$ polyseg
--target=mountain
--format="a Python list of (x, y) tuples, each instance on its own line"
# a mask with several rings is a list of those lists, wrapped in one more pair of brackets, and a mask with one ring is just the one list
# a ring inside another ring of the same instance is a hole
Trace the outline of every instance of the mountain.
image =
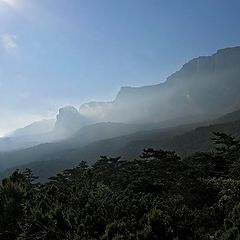
[(213, 122), (217, 123), (232, 122), (234, 122), (240, 119), (240, 110), (236, 111), (235, 111), (227, 114), (221, 117), (220, 117)]
[[(16, 167), (20, 169), (30, 168), (43, 180), (50, 176), (59, 172), (64, 169), (73, 167), (83, 160), (92, 165), (101, 155), (114, 156), (121, 156), (125, 160), (137, 158), (143, 149), (152, 147), (158, 149), (175, 150), (180, 155), (184, 157), (198, 151), (206, 151), (213, 147), (211, 140), (212, 132), (219, 131), (229, 133), (240, 139), (240, 116), (237, 118), (239, 110), (229, 115), (236, 116), (234, 121), (219, 123), (221, 119), (227, 118), (229, 114), (213, 121), (183, 125), (171, 128), (153, 129), (144, 130), (144, 125), (135, 125), (111, 123), (101, 123), (85, 127), (72, 137), (66, 140), (56, 143), (44, 144), (24, 150), (0, 155), (0, 162), (3, 173), (0, 175), (5, 176), (14, 170)], [(125, 135), (131, 128), (134, 133)]]
[[(38, 141), (33, 142), (29, 134), (29, 142), (23, 142), (23, 147), (34, 146), (23, 150), (0, 154), (0, 166), (2, 170), (11, 167), (36, 161), (51, 160), (56, 160), (59, 165), (61, 160), (66, 165), (79, 161), (79, 156), (91, 162), (95, 160), (97, 156), (104, 154), (117, 154), (127, 157), (131, 155), (139, 154), (140, 148), (153, 146), (172, 149), (176, 149), (179, 154), (184, 155), (191, 153), (191, 149), (202, 149), (206, 138), (202, 138), (205, 134), (209, 137), (213, 129), (225, 130), (233, 133), (232, 128), (238, 132), (239, 111), (230, 113), (240, 108), (240, 47), (221, 49), (211, 56), (199, 57), (188, 62), (178, 71), (167, 78), (165, 82), (157, 85), (134, 88), (130, 87), (122, 87), (115, 100), (111, 102), (93, 102), (82, 105), (79, 110), (69, 105), (60, 109), (52, 133), (40, 135), (34, 135)], [(2, 146), (11, 146), (12, 138), (6, 138)], [(203, 126), (198, 130), (192, 130), (198, 126)], [(223, 116), (213, 121), (217, 116)], [(36, 145), (40, 142), (46, 144)]]
[(211, 56), (206, 56), (195, 58), (187, 63), (178, 71), (173, 74), (163, 83), (157, 85), (141, 87), (122, 87), (116, 98), (113, 102), (100, 103), (94, 102), (82, 105), (79, 111), (83, 114), (90, 116), (96, 120), (107, 121), (130, 122), (156, 122), (183, 117), (187, 115), (224, 114), (236, 110), (240, 108), (240, 98), (239, 94), (240, 84), (240, 47), (233, 47), (219, 50)]
[(47, 120), (43, 120), (36, 122), (33, 123), (23, 128), (18, 129), (4, 137), (0, 138), (0, 152), (5, 152), (10, 151), (27, 148), (40, 144), (44, 142), (47, 142), (52, 140), (51, 133), (54, 127), (55, 121), (54, 119), (51, 119)]
[(87, 124), (87, 120), (84, 116), (80, 114), (78, 110), (72, 106), (66, 106), (58, 110), (60, 111), (56, 117), (56, 122), (53, 131), (53, 135), (54, 139), (62, 139), (66, 138), (70, 136), (76, 132), (83, 126)]
[[(155, 129), (143, 131), (139, 131), (139, 125), (136, 125), (135, 128), (131, 128), (133, 132), (138, 129), (138, 131), (129, 135), (128, 127), (114, 123), (111, 128), (112, 123), (103, 123), (101, 124), (96, 124), (95, 128), (97, 131), (102, 133), (102, 135), (98, 135), (89, 127), (85, 128), (81, 134), (81, 130), (74, 136), (66, 140), (59, 142), (43, 144), (26, 149), (13, 152), (5, 153), (0, 154), (0, 169), (4, 172), (2, 176), (16, 168), (21, 169), (27, 167), (31, 168), (40, 178), (42, 180), (49, 176), (54, 174), (66, 168), (72, 167), (79, 163), (82, 160), (87, 160), (90, 165), (98, 159), (100, 155), (112, 155), (119, 154), (121, 149), (135, 141), (139, 141), (141, 140), (145, 142), (150, 143), (155, 140), (162, 141), (169, 139), (172, 137), (185, 132), (188, 130), (193, 128), (195, 126), (189, 125), (176, 127), (172, 129)], [(128, 133), (128, 135), (124, 135), (116, 129), (122, 129), (122, 133)], [(87, 131), (89, 128), (90, 132)], [(94, 139), (99, 139), (95, 141)]]
[(9, 142), (15, 142), (10, 144), (8, 150), (16, 149), (33, 146), (39, 143), (51, 142), (67, 138), (76, 133), (81, 127), (95, 123), (102, 122), (117, 122), (139, 124), (149, 124), (162, 123), (162, 127), (168, 127), (195, 122), (205, 121), (218, 116), (231, 112), (240, 108), (240, 97), (239, 93), (240, 85), (240, 47), (233, 47), (219, 50), (211, 56), (205, 56), (196, 58), (183, 65), (181, 69), (170, 76), (163, 83), (156, 85), (140, 87), (122, 87), (116, 98), (111, 102), (92, 102), (81, 105), (79, 111), (75, 108), (71, 106), (62, 107), (59, 111), (54, 128), (52, 127), (53, 121), (35, 123), (23, 129), (18, 130), (12, 135), (28, 135), (32, 132), (36, 135), (52, 128), (54, 129), (49, 136), (42, 139), (38, 136), (32, 140), (30, 139), (23, 144), (17, 143), (11, 139), (4, 139), (0, 140), (0, 151), (5, 149)]
[[(151, 139), (160, 139), (165, 140), (176, 135), (181, 134), (194, 128), (200, 124), (199, 122), (170, 128), (167, 122), (163, 122), (152, 124), (133, 124), (104, 122), (90, 125), (83, 127), (69, 138), (60, 141), (49, 143), (45, 143), (25, 149), (11, 152), (0, 153), (0, 168), (3, 172), (6, 168), (17, 167), (21, 168), (21, 165), (28, 164), (33, 165), (35, 164), (30, 162), (49, 161), (48, 164), (52, 165), (55, 170), (51, 168), (51, 172), (57, 170), (59, 166), (67, 167), (72, 164), (71, 159), (75, 163), (79, 161), (79, 156), (86, 157), (90, 161), (94, 162), (99, 155), (104, 154), (110, 154), (123, 147), (129, 142), (133, 141)], [(78, 151), (84, 150), (79, 155)], [(93, 150), (90, 149), (92, 145), (93, 143)], [(116, 138), (116, 141), (110, 142)], [(105, 146), (102, 147), (102, 141)], [(100, 151), (105, 149), (109, 151)], [(195, 121), (197, 119), (191, 119)], [(170, 123), (171, 126), (174, 123)]]
[(33, 161), (45, 160), (49, 160), (59, 158), (64, 158), (66, 152), (72, 151), (72, 149), (79, 148), (93, 142), (105, 139), (116, 137), (133, 133), (143, 129), (148, 129), (155, 128), (156, 125), (151, 126), (151, 125), (125, 124), (123, 123), (99, 123), (83, 127), (70, 137), (66, 139), (59, 141), (44, 143), (39, 145), (16, 151), (10, 152), (4, 152), (0, 153), (0, 169), (5, 169), (14, 166), (19, 165), (19, 163), (24, 164)]
[(55, 119), (43, 120), (35, 122), (23, 128), (18, 129), (11, 133), (6, 136), (7, 137), (0, 138), (0, 152), (14, 151), (15, 150), (23, 149), (38, 145), (42, 143), (48, 143), (61, 140), (69, 137), (75, 133), (83, 126), (87, 123), (85, 118), (79, 113), (77, 109), (71, 106), (66, 106), (58, 110), (59, 112)]
[(55, 120), (53, 119), (49, 119), (47, 120), (43, 120), (35, 122), (23, 128), (18, 129), (13, 132), (9, 134), (8, 133), (8, 137), (13, 137), (28, 136), (37, 135), (46, 134), (52, 131), (54, 127), (55, 123)]

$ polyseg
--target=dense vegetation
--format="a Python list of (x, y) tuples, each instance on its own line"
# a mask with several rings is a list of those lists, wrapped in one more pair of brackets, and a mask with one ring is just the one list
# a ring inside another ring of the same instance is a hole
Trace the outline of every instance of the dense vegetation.
[(161, 150), (145, 149), (139, 159), (128, 161), (123, 161), (119, 158), (110, 158), (103, 156), (91, 167), (84, 162), (80, 163), (77, 168), (65, 170), (62, 174), (50, 178), (48, 182), (44, 184), (37, 183), (30, 169), (27, 169), (23, 172), (15, 171), (10, 177), (3, 180), (0, 186), (0, 239), (6, 240), (41, 239), (61, 240), (68, 239), (110, 239), (137, 239), (141, 240), (148, 239), (180, 240), (195, 239), (240, 239), (240, 143), (231, 136), (216, 131), (213, 138), (215, 145), (215, 150), (210, 152), (199, 152), (189, 157), (182, 159), (173, 152)]
[[(240, 137), (240, 121), (238, 112), (235, 112), (229, 116), (225, 115), (223, 120), (228, 122), (221, 123), (222, 119), (218, 119), (216, 124), (207, 123), (196, 128), (200, 123), (179, 126), (168, 129), (157, 129), (146, 131), (142, 131), (132, 134), (93, 142), (82, 147), (77, 147), (80, 136), (71, 140), (71, 143), (75, 141), (75, 146), (66, 142), (62, 142), (59, 146), (57, 143), (40, 145), (32, 148), (0, 154), (0, 178), (1, 180), (11, 174), (16, 168), (22, 171), (27, 168), (31, 169), (39, 178), (39, 182), (46, 182), (48, 178), (66, 169), (73, 168), (77, 166), (81, 160), (87, 161), (87, 164), (92, 165), (99, 156), (121, 156), (121, 160), (131, 160), (136, 158), (141, 154), (143, 149), (151, 147), (155, 149), (174, 150), (179, 156), (184, 157), (191, 155), (197, 152), (209, 151), (215, 147), (211, 140), (212, 132), (224, 132), (238, 138)], [(66, 150), (63, 143), (68, 146), (73, 146), (73, 148)], [(10, 168), (6, 169), (6, 165), (15, 166)], [(81, 137), (85, 139), (87, 135)], [(112, 131), (111, 127), (108, 131)]]

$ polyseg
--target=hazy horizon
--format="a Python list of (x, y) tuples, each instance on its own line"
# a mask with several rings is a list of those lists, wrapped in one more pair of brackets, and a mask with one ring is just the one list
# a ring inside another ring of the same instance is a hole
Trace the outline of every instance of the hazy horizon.
[(0, 0), (0, 99), (2, 106), (0, 110), (1, 117), (0, 124), (0, 136), (15, 129), (44, 118), (53, 118), (60, 107), (71, 104), (78, 108), (82, 103), (94, 100), (101, 101), (109, 101), (114, 99), (121, 86), (140, 86), (157, 84), (165, 80), (167, 76), (180, 69), (183, 64), (196, 57), (215, 53), (217, 49), (240, 45), (239, 12), (240, 3), (236, 0), (229, 2), (216, 0), (195, 2), (185, 0), (180, 2), (172, 1), (143, 0), (139, 1), (135, 0), (112, 1), (108, 0), (95, 1), (33, 0)]

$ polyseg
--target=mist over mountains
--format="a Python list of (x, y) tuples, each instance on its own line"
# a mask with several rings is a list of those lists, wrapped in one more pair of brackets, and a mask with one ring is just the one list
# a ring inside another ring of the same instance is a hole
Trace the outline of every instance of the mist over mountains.
[[(238, 132), (240, 101), (240, 47), (233, 47), (219, 50), (211, 56), (198, 57), (183, 65), (181, 69), (167, 78), (165, 82), (157, 85), (138, 87), (122, 87), (114, 100), (110, 102), (93, 102), (82, 104), (78, 110), (72, 106), (66, 106), (60, 109), (56, 119), (45, 120), (34, 123), (22, 129), (18, 129), (4, 138), (0, 138), (0, 164), (2, 171), (8, 168), (39, 161), (55, 160), (55, 171), (60, 160), (65, 163), (61, 166), (68, 166), (66, 158), (71, 162), (75, 164), (80, 156), (87, 157), (91, 160), (102, 154), (117, 154), (125, 156), (136, 156), (143, 147), (152, 146), (172, 147), (187, 149), (187, 147), (179, 147), (175, 141), (182, 142), (178, 138), (173, 139), (197, 128), (195, 127), (229, 123), (229, 119), (234, 118), (234, 128)], [(227, 129), (232, 132), (231, 123)], [(210, 131), (209, 127), (207, 137), (209, 137)]]
[(84, 114), (98, 121), (142, 122), (158, 122), (171, 119), (189, 116), (213, 114), (224, 114), (235, 110), (240, 107), (240, 98), (238, 92), (240, 85), (239, 77), (240, 73), (240, 47), (221, 49), (211, 56), (195, 58), (184, 65), (181, 69), (170, 76), (164, 83), (152, 86), (138, 87), (122, 87), (116, 98), (113, 102), (103, 103), (89, 103), (85, 104), (80, 107), (80, 113)]
[(7, 176), (13, 172), (16, 168), (22, 170), (29, 167), (38, 176), (40, 181), (46, 181), (48, 177), (52, 176), (67, 168), (71, 168), (76, 166), (82, 161), (86, 161), (90, 164), (94, 164), (101, 156), (109, 156), (116, 157), (121, 156), (121, 160), (129, 160), (137, 158), (145, 148), (150, 148), (170, 150), (175, 150), (178, 155), (182, 157), (186, 157), (196, 152), (205, 151), (209, 151), (213, 146), (211, 139), (213, 136), (213, 132), (224, 132), (240, 139), (240, 119), (239, 110), (210, 121), (194, 123), (167, 128), (161, 128), (157, 125), (149, 127), (150, 129), (145, 129), (140, 125), (136, 125), (113, 123), (101, 123), (85, 127), (80, 130), (74, 136), (62, 141), (39, 145), (31, 148), (11, 152), (0, 155), (0, 168), (3, 170), (0, 173), (0, 178)]
[[(193, 116), (222, 115), (240, 108), (240, 98), (239, 93), (240, 83), (239, 79), (240, 73), (240, 47), (234, 47), (219, 50), (211, 56), (205, 56), (196, 58), (183, 65), (181, 69), (167, 78), (165, 82), (157, 85), (138, 87), (122, 87), (115, 99), (111, 102), (94, 102), (86, 103), (80, 106), (79, 111), (71, 106), (67, 106), (60, 109), (57, 118), (54, 129), (56, 138), (63, 138), (71, 135), (83, 126), (99, 122), (106, 122), (145, 123), (150, 123), (168, 121), (172, 119), (178, 119)], [(17, 130), (18, 136), (20, 131), (22, 135), (39, 134), (49, 132), (52, 128), (52, 120), (49, 121), (44, 129), (43, 122), (35, 123), (35, 130), (29, 131), (31, 127), (21, 130)]]

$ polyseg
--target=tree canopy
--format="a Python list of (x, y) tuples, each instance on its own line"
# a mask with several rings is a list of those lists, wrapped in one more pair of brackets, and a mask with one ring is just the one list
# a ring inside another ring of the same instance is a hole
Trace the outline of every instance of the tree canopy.
[(7, 240), (29, 240), (40, 239), (63, 240), (94, 239), (111, 240), (131, 239), (146, 240), (159, 239), (165, 240), (220, 239), (225, 240), (240, 239), (240, 149), (239, 141), (228, 135), (216, 132), (213, 138), (216, 147), (214, 151), (196, 153), (186, 158), (182, 159), (173, 152), (169, 151), (150, 149), (144, 149), (140, 157), (131, 161), (122, 161), (120, 157), (112, 157), (102, 156), (93, 166), (88, 166), (86, 162), (81, 162), (76, 168), (68, 169), (50, 178), (48, 182), (44, 184), (37, 183), (37, 179), (29, 168), (22, 172), (17, 170), (9, 177), (3, 180), (0, 186), (0, 239)]

